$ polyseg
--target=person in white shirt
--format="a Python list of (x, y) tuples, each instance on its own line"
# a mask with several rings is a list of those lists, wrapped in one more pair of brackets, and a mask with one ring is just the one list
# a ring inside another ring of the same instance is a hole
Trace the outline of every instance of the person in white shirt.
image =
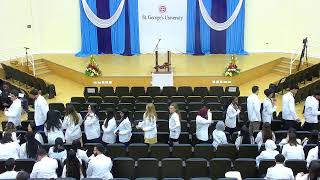
[(309, 96), (306, 98), (305, 105), (304, 115), (305, 121), (303, 125), (303, 129), (306, 131), (310, 131), (318, 128), (319, 123), (318, 116), (320, 116), (319, 106), (320, 94), (320, 89), (319, 91), (318, 89), (313, 92), (313, 96)]
[(180, 123), (181, 117), (180, 112), (177, 103), (172, 103), (169, 107), (169, 114), (170, 112), (169, 119), (169, 142), (170, 146), (173, 146), (175, 144), (179, 144), (179, 139), (181, 131), (181, 121)]
[(309, 144), (318, 144), (319, 140), (319, 131), (317, 130), (312, 130), (309, 136), (310, 137), (305, 137), (302, 142), (303, 147), (304, 147)]
[(30, 175), (30, 178), (37, 179), (35, 178), (52, 179), (56, 179), (57, 177), (56, 170), (58, 167), (58, 163), (55, 159), (48, 157), (47, 153), (44, 149), (40, 149), (37, 153), (37, 160), (38, 160), (34, 165), (32, 171)]
[(212, 114), (210, 110), (204, 107), (200, 109), (197, 116), (196, 117), (196, 136), (200, 143), (210, 143), (208, 142), (209, 138), (208, 129), (211, 124), (213, 123), (212, 118)]
[(25, 136), (26, 142), (21, 145), (20, 152), (20, 159), (26, 159), (30, 158), (32, 159), (36, 159), (37, 152), (41, 147), (41, 143), (36, 140), (35, 138), (35, 134), (31, 132), (28, 132)]
[(42, 136), (37, 130), (35, 123), (31, 122), (30, 122), (28, 126), (27, 131), (32, 133), (34, 134), (34, 138), (43, 145), (44, 143), (43, 137)]
[(71, 150), (69, 150), (67, 154), (67, 158), (65, 161), (63, 168), (62, 175), (61, 177), (64, 178), (69, 178), (82, 179), (83, 177), (82, 167), (81, 160), (80, 162), (76, 155), (76, 150), (75, 152), (72, 148)]
[(260, 163), (262, 160), (269, 159), (267, 160), (271, 159), (275, 159), (275, 156), (279, 154), (279, 153), (276, 149), (277, 147), (274, 141), (273, 141), (269, 139), (265, 142), (265, 149), (267, 150), (262, 151), (259, 156), (256, 157), (256, 163), (258, 168)]
[(54, 144), (56, 139), (59, 138), (63, 139), (64, 142), (64, 135), (62, 127), (62, 123), (60, 119), (59, 114), (58, 112), (53, 110), (49, 110), (47, 114), (47, 120), (45, 124), (45, 131), (44, 131), (48, 138), (48, 144)]
[(0, 175), (0, 179), (16, 179), (16, 177), (18, 173), (17, 171), (14, 171), (15, 167), (15, 160), (12, 158), (10, 158), (6, 160), (4, 164), (4, 165), (6, 172), (5, 172), (1, 174)]
[(132, 127), (131, 123), (129, 119), (129, 113), (127, 109), (122, 109), (120, 113), (121, 119), (120, 118), (120, 123), (116, 129), (115, 128), (114, 134), (119, 137), (119, 142), (125, 144), (127, 147), (129, 144), (131, 139), (132, 133)]
[[(289, 128), (287, 134), (286, 138), (285, 138), (280, 141), (279, 146), (281, 147), (288, 143), (289, 139), (289, 134), (292, 133), (296, 133), (296, 129), (292, 128)], [(302, 141), (301, 140), (297, 138), (297, 140), (298, 144), (302, 144)]]
[(111, 159), (103, 154), (104, 152), (104, 148), (102, 145), (98, 145), (94, 147), (93, 154), (94, 152), (93, 156), (94, 156), (89, 162), (87, 170), (87, 178), (100, 178), (104, 180), (108, 180), (113, 178), (111, 171), (113, 164)]
[(307, 161), (307, 167), (309, 167), (312, 161), (317, 160), (319, 160), (320, 158), (320, 153), (319, 149), (320, 147), (320, 143), (319, 141), (317, 147), (315, 147), (309, 150), (306, 161)]
[(214, 147), (217, 149), (218, 146), (222, 144), (228, 144), (225, 132), (224, 133), (225, 128), (225, 125), (223, 121), (218, 121), (216, 125), (216, 129), (212, 132), (213, 143), (212, 141), (213, 148)]
[(258, 144), (259, 148), (260, 148), (263, 143), (264, 143), (269, 139), (275, 142), (276, 140), (274, 132), (271, 129), (271, 124), (270, 124), (267, 122), (262, 125), (262, 129), (257, 135), (255, 139), (255, 143)]
[(302, 146), (298, 144), (295, 133), (289, 133), (289, 138), (288, 143), (284, 145), (282, 149), (282, 153), (286, 160), (296, 159), (300, 160), (304, 160), (305, 158), (305, 156), (304, 151)]
[(283, 95), (282, 100), (282, 118), (285, 120), (284, 129), (288, 129), (292, 127), (297, 128), (299, 128), (300, 124), (300, 120), (297, 115), (296, 113), (295, 106), (295, 101), (294, 97), (299, 89), (299, 86), (297, 85), (294, 85), (290, 86), (290, 91)]
[(67, 151), (65, 149), (63, 144), (63, 140), (61, 138), (57, 138), (55, 141), (55, 142), (54, 146), (49, 148), (49, 152), (48, 153), (49, 157), (55, 159), (62, 164), (63, 164), (65, 159), (66, 159), (67, 155)]
[(82, 151), (82, 146), (80, 140), (74, 140), (72, 143), (72, 149), (76, 151), (76, 155), (78, 159), (79, 159), (85, 163), (88, 163), (89, 159), (87, 155), (87, 152), (83, 150)]
[(153, 144), (157, 143), (157, 126), (156, 122), (157, 120), (157, 116), (154, 104), (152, 103), (148, 103), (146, 106), (146, 111), (143, 116), (143, 121), (138, 123), (139, 124), (135, 127), (138, 129), (142, 129), (144, 132), (144, 142), (147, 144)]
[(252, 89), (252, 93), (247, 99), (247, 104), (248, 118), (250, 122), (249, 125), (249, 132), (252, 136), (253, 134), (253, 132), (258, 130), (260, 129), (261, 119), (261, 115), (260, 111), (261, 105), (258, 95), (259, 91), (259, 87), (257, 86), (253, 86)]
[(20, 139), (19, 142), (16, 135), (16, 129), (15, 125), (11, 122), (7, 122), (5, 129), (3, 133), (3, 135), (6, 131), (7, 132), (12, 134), (12, 140), (14, 141), (18, 141), (19, 143)]
[(267, 173), (265, 177), (266, 180), (294, 180), (294, 177), (292, 169), (284, 166), (285, 157), (281, 154), (279, 154), (275, 156), (276, 165), (273, 167), (268, 168)]
[(263, 123), (267, 123), (271, 124), (271, 123), (273, 119), (273, 115), (275, 111), (276, 113), (276, 102), (275, 100), (273, 91), (270, 89), (266, 89), (264, 92), (265, 96), (266, 96), (264, 101), (263, 104), (262, 117), (262, 121)]
[(315, 161), (314, 163), (313, 161), (309, 169), (309, 173), (308, 174), (304, 174), (303, 172), (298, 173), (296, 177), (296, 180), (319, 180), (320, 178), (320, 162)]
[(88, 112), (84, 119), (84, 129), (86, 137), (88, 143), (100, 143), (100, 139), (101, 133), (100, 128), (99, 119), (95, 112), (96, 112), (96, 108), (95, 105), (91, 104), (88, 107)]
[(239, 146), (242, 144), (254, 144), (254, 140), (253, 136), (250, 135), (248, 127), (245, 125), (242, 126), (237, 138), (236, 139), (235, 144), (238, 150), (239, 150)]
[(21, 102), (18, 98), (18, 91), (14, 90), (12, 90), (10, 94), (10, 98), (12, 102), (12, 103), (9, 108), (5, 108), (4, 113), (7, 118), (8, 123), (9, 122), (12, 122), (16, 127), (19, 126), (21, 126), (21, 120), (22, 106)]
[(227, 109), (225, 122), (226, 128), (226, 132), (229, 132), (231, 136), (234, 132), (238, 131), (237, 130), (237, 116), (238, 118), (241, 111), (241, 107), (238, 104), (238, 97), (233, 97), (231, 104), (229, 105)]
[(64, 119), (62, 124), (62, 128), (66, 130), (65, 133), (65, 137), (66, 143), (70, 144), (71, 143), (75, 140), (81, 140), (82, 134), (81, 129), (81, 125), (83, 122), (82, 116), (77, 112), (72, 104), (68, 104), (66, 107), (66, 111)]
[(115, 118), (115, 114), (113, 109), (107, 109), (106, 114), (107, 116), (102, 126), (101, 126), (103, 133), (102, 137), (102, 141), (105, 145), (110, 144), (112, 144), (116, 142), (116, 134), (115, 136), (114, 132), (117, 127), (116, 121)]
[(39, 90), (34, 89), (32, 90), (31, 90), (29, 94), (30, 94), (30, 98), (34, 99), (34, 118), (36, 126), (38, 131), (44, 131), (44, 125), (46, 121), (47, 117), (47, 112), (49, 111), (49, 107), (47, 102), (45, 98), (37, 91)]
[(19, 143), (17, 141), (13, 141), (12, 138), (12, 134), (10, 133), (4, 133), (4, 134), (0, 142), (0, 159), (8, 159), (10, 158), (19, 159), (20, 147)]

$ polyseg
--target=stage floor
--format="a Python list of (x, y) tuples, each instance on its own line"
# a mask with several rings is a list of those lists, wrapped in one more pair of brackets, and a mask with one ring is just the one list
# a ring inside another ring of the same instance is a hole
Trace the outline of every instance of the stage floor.
[[(224, 76), (223, 73), (226, 66), (230, 59), (230, 55), (214, 55), (196, 56), (181, 54), (172, 54), (171, 59), (174, 75), (175, 77), (184, 76)], [(153, 71), (154, 61), (154, 55), (150, 54), (142, 54), (144, 55), (131, 56), (131, 57), (115, 55), (100, 55), (96, 56), (96, 61), (103, 73), (103, 76), (113, 77), (120, 76), (151, 76), (151, 72)], [(280, 53), (255, 53), (250, 55), (238, 56), (238, 65), (242, 72), (244, 72), (283, 57), (290, 58), (290, 54)], [(74, 54), (44, 54), (40, 55), (35, 55), (35, 59), (39, 59), (42, 58), (52, 62), (66, 67), (79, 72), (83, 73), (89, 61), (89, 57), (83, 58), (75, 57)], [(160, 60), (159, 64), (162, 64), (165, 60), (164, 56), (160, 56)], [(309, 62), (313, 62), (313, 58), (310, 58)], [(314, 59), (314, 61), (319, 61), (319, 59)]]

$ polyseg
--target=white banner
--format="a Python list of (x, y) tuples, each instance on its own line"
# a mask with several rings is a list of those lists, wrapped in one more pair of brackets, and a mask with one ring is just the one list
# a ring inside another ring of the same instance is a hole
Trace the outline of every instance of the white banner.
[(157, 44), (159, 40), (158, 48), (160, 52), (165, 51), (170, 51), (174, 53), (185, 53), (186, 51), (187, 8), (186, 0), (138, 0), (139, 25), (140, 47), (141, 53), (153, 53)]

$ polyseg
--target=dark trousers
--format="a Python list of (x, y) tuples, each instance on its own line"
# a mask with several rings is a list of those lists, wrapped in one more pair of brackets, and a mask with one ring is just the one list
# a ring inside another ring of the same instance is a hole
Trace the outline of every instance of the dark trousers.
[(100, 138), (96, 138), (96, 139), (87, 140), (87, 143), (101, 143), (101, 142)]
[(177, 139), (169, 138), (169, 144), (171, 147), (175, 144), (179, 143), (179, 139)]
[(44, 125), (39, 125), (41, 126), (36, 126), (37, 131), (44, 131)]
[(298, 122), (294, 120), (285, 120), (284, 123), (284, 129), (287, 130), (291, 128), (296, 128), (294, 129), (299, 130), (301, 127), (301, 123)]
[(303, 130), (308, 131), (317, 130), (319, 127), (319, 123), (311, 123), (305, 122), (303, 126)]

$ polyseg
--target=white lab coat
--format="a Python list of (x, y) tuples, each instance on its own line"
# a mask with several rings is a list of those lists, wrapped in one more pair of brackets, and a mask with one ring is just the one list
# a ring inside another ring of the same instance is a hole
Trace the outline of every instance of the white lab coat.
[(282, 150), (282, 154), (285, 158), (287, 160), (297, 159), (300, 160), (305, 160), (305, 156), (303, 148), (301, 145), (293, 146), (289, 145), (291, 144), (287, 144), (283, 146)]
[(44, 125), (46, 121), (47, 117), (47, 112), (49, 111), (49, 107), (47, 102), (43, 96), (39, 95), (37, 99), (35, 100), (34, 105), (34, 118), (36, 126)]
[(260, 122), (261, 120), (261, 115), (260, 111), (261, 105), (259, 98), (256, 94), (251, 94), (247, 99), (247, 105), (248, 117), (249, 121), (253, 122), (255, 121)]
[(8, 159), (10, 158), (19, 159), (20, 147), (20, 146), (17, 141), (12, 142), (3, 144), (0, 143), (0, 159)]
[[(279, 146), (281, 147), (288, 143), (286, 138), (284, 138), (280, 141)], [(299, 145), (300, 144), (303, 142), (299, 139), (296, 139)]]
[(225, 122), (225, 126), (229, 128), (236, 128), (237, 118), (237, 117), (240, 113), (240, 110), (238, 109), (236, 110), (234, 106), (232, 105), (234, 104), (230, 104), (227, 109)]
[[(106, 119), (101, 127), (102, 127), (103, 132), (102, 141), (109, 144), (112, 144), (116, 142), (116, 137), (114, 133), (115, 129), (116, 131), (117, 126), (115, 118), (110, 119), (108, 122), (107, 121), (107, 119)], [(107, 127), (105, 127), (105, 124), (107, 123)]]
[(317, 160), (319, 159), (318, 154), (318, 147), (313, 147), (315, 148), (310, 149), (308, 153), (306, 161), (307, 161), (307, 166), (308, 168), (310, 164), (313, 160)]
[(318, 116), (320, 115), (319, 106), (319, 102), (314, 96), (310, 96), (306, 98), (305, 105), (305, 110), (304, 114), (305, 120), (307, 123), (318, 123)]
[(102, 154), (100, 154), (95, 157), (92, 157), (90, 161), (89, 162), (87, 170), (87, 178), (100, 178), (104, 180), (108, 180), (113, 178), (111, 171), (113, 165), (112, 160), (108, 157)]
[(50, 158), (52, 158), (58, 160), (62, 165), (64, 162), (64, 161), (67, 157), (67, 152), (68, 151), (64, 150), (60, 152), (54, 152), (54, 147), (50, 147), (49, 150), (48, 154)]
[(146, 116), (144, 113), (143, 117), (143, 121), (138, 123), (138, 127), (142, 129), (144, 132), (144, 138), (147, 139), (156, 138), (157, 136), (157, 132), (156, 117), (152, 117), (151, 119), (147, 117)]
[(55, 144), (55, 140), (58, 138), (60, 138), (64, 141), (65, 141), (64, 139), (64, 135), (62, 127), (59, 129), (55, 127), (54, 126), (53, 130), (51, 129), (47, 130), (46, 126), (44, 129), (44, 131), (47, 136), (48, 140), (48, 144)]
[(122, 121), (115, 130), (114, 132), (115, 134), (118, 130), (119, 132), (119, 140), (121, 143), (125, 143), (130, 141), (132, 134), (132, 128), (131, 123), (129, 119), (130, 118), (127, 118), (123, 120)]
[(43, 145), (44, 143), (44, 142), (43, 138), (41, 134), (37, 132), (36, 134), (35, 132), (35, 138), (39, 143)]
[(181, 131), (181, 126), (180, 119), (178, 114), (174, 112), (174, 113), (171, 114), (169, 120), (169, 130), (170, 132), (169, 137), (173, 139), (179, 139), (179, 138)]
[(84, 129), (86, 136), (87, 140), (90, 140), (99, 138), (101, 134), (99, 121), (98, 117), (94, 114), (90, 114), (86, 116), (84, 123)]
[(259, 156), (256, 157), (256, 163), (258, 168), (260, 163), (263, 160), (275, 159), (275, 156), (279, 154), (279, 152), (277, 150), (267, 149), (263, 151), (262, 151)]
[(58, 165), (57, 160), (53, 159), (54, 158), (50, 158), (46, 156), (39, 161), (34, 164), (32, 171), (30, 175), (30, 178), (36, 179), (37, 178), (51, 179), (52, 178), (56, 179), (57, 177), (56, 170), (58, 167)]
[(212, 145), (216, 148), (218, 147), (218, 145), (224, 144), (228, 144), (227, 139), (225, 133), (226, 132), (215, 130), (212, 133), (213, 141)]
[(294, 177), (292, 169), (284, 166), (283, 164), (277, 164), (273, 167), (268, 168), (267, 173), (265, 179), (268, 180), (294, 180)]
[[(258, 145), (260, 149), (261, 145), (265, 142), (263, 142), (262, 131), (260, 131), (257, 135), (255, 139), (255, 143), (258, 144)], [(275, 134), (272, 132), (272, 139), (271, 140), (275, 142), (276, 140)]]
[(82, 116), (78, 113), (77, 113), (79, 120), (78, 124), (76, 124), (74, 123), (71, 115), (65, 116), (62, 124), (62, 128), (66, 130), (65, 133), (65, 137), (66, 143), (71, 143), (75, 140), (80, 139), (82, 135), (81, 129), (81, 125), (83, 122)]
[(17, 171), (7, 171), (1, 174), (0, 175), (0, 179), (16, 179), (16, 177), (18, 173)]
[(209, 137), (208, 134), (208, 130), (209, 126), (213, 123), (212, 118), (212, 114), (209, 110), (207, 113), (208, 119), (206, 119), (202, 117), (199, 115), (196, 116), (196, 135), (197, 139), (201, 140), (202, 141), (208, 141)]
[(11, 122), (16, 126), (21, 126), (21, 121), (22, 105), (20, 99), (15, 99), (17, 100), (14, 100), (10, 106), (7, 110), (8, 111), (4, 111), (5, 116), (7, 117), (7, 121), (10, 122)]
[(276, 112), (276, 106), (273, 106), (272, 101), (270, 98), (266, 97), (263, 103), (262, 118), (263, 123), (266, 123), (267, 122), (271, 124), (271, 122), (273, 119), (273, 113)]
[(79, 149), (78, 148), (76, 155), (78, 159), (82, 160), (86, 163), (88, 163), (89, 159), (87, 155), (87, 152), (83, 150)]
[(297, 114), (296, 116), (295, 104), (295, 100), (293, 94), (291, 92), (287, 92), (289, 93), (284, 94), (282, 98), (282, 118), (285, 120), (297, 120), (298, 118)]
[[(235, 144), (238, 150), (239, 150), (239, 146), (244, 143), (242, 143), (243, 137), (242, 136), (238, 136), (236, 139)], [(251, 135), (250, 140), (250, 144), (254, 144), (254, 139)]]

